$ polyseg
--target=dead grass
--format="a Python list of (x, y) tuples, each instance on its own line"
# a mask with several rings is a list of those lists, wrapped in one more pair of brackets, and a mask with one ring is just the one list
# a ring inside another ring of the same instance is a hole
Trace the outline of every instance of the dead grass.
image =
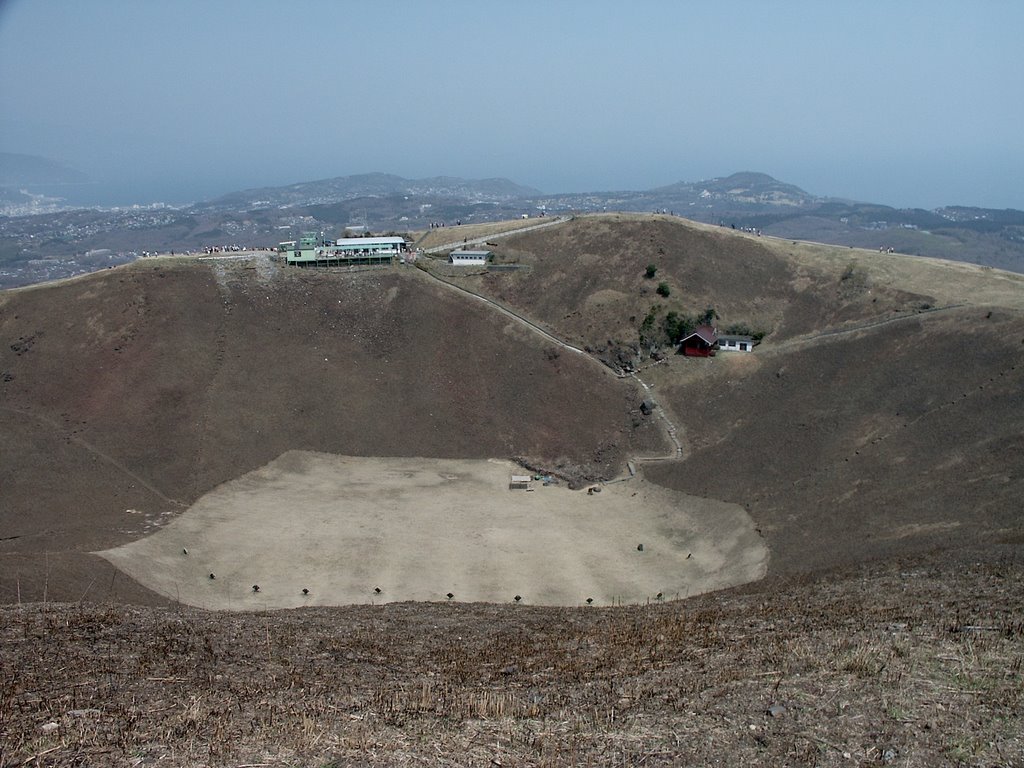
[(413, 239), (417, 246), (426, 250), (451, 243), (457, 243), (465, 239), (470, 240), (491, 235), (504, 233), (532, 226), (550, 220), (545, 218), (531, 218), (505, 221), (474, 224), (466, 224), (459, 226), (447, 226), (422, 232), (412, 233)]
[(842, 274), (851, 262), (856, 265), (855, 276), (876, 286), (883, 286), (933, 296), (937, 305), (966, 303), (983, 306), (991, 305), (1024, 310), (1024, 275), (963, 262), (919, 256), (880, 253), (875, 250), (781, 240), (774, 238), (760, 238), (770, 250), (783, 256), (799, 267), (827, 273)]
[[(501, 242), (497, 255), (530, 266), (527, 272), (465, 277), (462, 283), (526, 315), (613, 365), (625, 358), (640, 359), (644, 379), (679, 429), (686, 461), (651, 466), (648, 474), (658, 483), (694, 494), (741, 503), (757, 522), (773, 553), (773, 572), (801, 572), (927, 548), (1020, 535), (1021, 456), (1024, 373), (1024, 276), (960, 263), (765, 238), (665, 216), (610, 214), (580, 217), (554, 229), (522, 234)], [(694, 360), (675, 355), (649, 368), (638, 343), (638, 325), (655, 305), (688, 314), (714, 306), (723, 326), (737, 321), (772, 329), (753, 355)], [(655, 294), (656, 281), (643, 277), (649, 263), (673, 289), (668, 299)]]
[[(180, 263), (158, 260), (50, 286), (0, 294), (0, 426), (8, 442), (0, 457), (0, 515), (6, 539), (0, 542), (0, 599), (14, 601), (20, 579), (23, 599), (41, 599), (44, 580), (49, 576), (50, 596), (76, 600), (104, 566), (83, 581), (62, 569), (64, 555), (105, 549), (145, 535), (209, 490), (296, 448), (336, 454), (468, 458), (521, 456), (577, 481), (618, 475), (628, 453), (661, 443), (656, 425), (633, 420), (640, 398), (632, 384), (590, 373), (593, 363), (577, 356), (548, 356), (549, 347), (504, 317), (401, 269), (358, 272), (283, 270), (269, 277), (245, 262)], [(54, 567), (47, 572), (42, 553), (52, 554)]]
[[(654, 260), (687, 310), (712, 303), (734, 320), (762, 319), (774, 329), (749, 365), (675, 359), (656, 369), (658, 395), (686, 430), (688, 460), (644, 468), (660, 484), (745, 504), (773, 551), (774, 574), (756, 588), (634, 608), (541, 609), (522, 606), (411, 604), (238, 615), (26, 600), (0, 609), (0, 765), (679, 765), (1012, 765), (1024, 763), (1021, 484), (1022, 319), (1017, 279), (985, 270), (834, 249), (829, 252), (650, 217), (598, 217), (504, 241), (502, 252), (533, 268), (520, 274), (472, 278), (478, 289), (582, 343), (611, 347), (652, 300), (642, 269)], [(543, 455), (599, 473), (644, 441), (622, 420), (637, 403), (542, 349), (503, 320), (496, 327), (462, 303), (392, 278), (297, 274), (279, 291), (239, 268), (210, 273), (154, 265), (63, 283), (50, 301), (28, 301), (45, 290), (0, 294), (0, 371), (7, 373), (0, 422), (15, 450), (5, 450), (4, 530), (20, 538), (3, 541), (6, 599), (14, 602), (15, 563), (29, 567), (44, 596), (60, 576), (67, 597), (108, 600), (118, 588), (73, 559), (83, 546), (139, 536), (110, 510), (164, 509), (295, 447), (339, 453), (451, 455)], [(841, 278), (853, 258), (864, 274), (852, 291)], [(923, 304), (966, 303), (961, 309), (918, 316)], [(413, 405), (381, 413), (380, 401)], [(324, 375), (323, 358), (346, 361)]]
[[(1024, 316), (1017, 311), (966, 308), (913, 316), (899, 322), (797, 343), (759, 346), (748, 366), (735, 365), (724, 355), (699, 368), (678, 357), (651, 373), (663, 402), (669, 404), (688, 436), (690, 453), (685, 463), (652, 467), (648, 475), (659, 484), (744, 504), (770, 544), (774, 572), (795, 572), (882, 557), (892, 557), (917, 549), (999, 540), (1020, 530), (1019, 499), (1022, 494), (1020, 436), (1024, 427), (1021, 393), (1024, 386)], [(743, 467), (734, 476), (722, 477), (719, 467)]]
[(430, 765), (701, 764), (799, 765), (894, 764), (912, 766), (1013, 764), (1023, 758), (1022, 567), (1017, 559), (984, 566), (931, 557), (896, 566), (854, 571), (836, 580), (628, 609), (550, 609), (426, 604), (237, 615), (93, 605), (32, 605), (4, 608), (0, 650), (0, 765), (169, 764), (173, 765)]

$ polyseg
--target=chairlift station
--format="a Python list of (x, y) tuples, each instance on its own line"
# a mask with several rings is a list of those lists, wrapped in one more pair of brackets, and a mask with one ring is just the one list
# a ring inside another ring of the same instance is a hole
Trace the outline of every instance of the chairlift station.
[(389, 265), (397, 258), (403, 258), (408, 251), (407, 243), (403, 237), (352, 237), (340, 238), (335, 241), (325, 240), (314, 235), (304, 235), (297, 241), (286, 241), (279, 244), (278, 253), (290, 265), (302, 267), (322, 267), (368, 265)]

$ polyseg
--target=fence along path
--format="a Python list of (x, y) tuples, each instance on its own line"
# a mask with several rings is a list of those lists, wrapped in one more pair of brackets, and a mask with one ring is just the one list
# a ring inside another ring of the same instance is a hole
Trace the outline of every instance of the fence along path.
[[(600, 367), (604, 371), (619, 378), (632, 378), (641, 385), (651, 403), (655, 405), (658, 417), (663, 424), (665, 431), (673, 446), (672, 452), (662, 456), (637, 456), (633, 462), (677, 460), (685, 457), (686, 451), (679, 437), (678, 428), (671, 420), (662, 405), (656, 401), (652, 393), (652, 388), (635, 373), (618, 373), (586, 351), (569, 343), (515, 311), (470, 289), (452, 282), (428, 269), (418, 271), (452, 289), (465, 293), (518, 322), (531, 331), (562, 348), (584, 356)], [(513, 234), (525, 231), (517, 229)]]
[(426, 249), (423, 253), (434, 254), (471, 245), (479, 245), (497, 239), (521, 234), (543, 228), (552, 226), (572, 220), (573, 216), (560, 216), (555, 218), (533, 225), (504, 232), (496, 233), (484, 236), (457, 241)]

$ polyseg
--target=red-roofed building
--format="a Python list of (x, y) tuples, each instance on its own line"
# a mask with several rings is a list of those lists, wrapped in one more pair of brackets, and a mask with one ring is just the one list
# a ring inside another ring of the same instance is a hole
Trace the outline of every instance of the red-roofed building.
[(709, 357), (715, 354), (718, 342), (717, 329), (707, 324), (697, 327), (693, 332), (683, 338), (680, 342), (679, 352), (684, 355), (693, 356)]

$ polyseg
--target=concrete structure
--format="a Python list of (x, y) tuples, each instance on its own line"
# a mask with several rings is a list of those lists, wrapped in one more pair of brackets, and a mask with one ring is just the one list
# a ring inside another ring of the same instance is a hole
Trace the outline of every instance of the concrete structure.
[(449, 263), (456, 265), (486, 265), (488, 261), (493, 255), (492, 251), (486, 250), (454, 250), (449, 255)]
[(301, 237), (298, 241), (286, 241), (279, 244), (278, 249), (278, 253), (284, 256), (285, 260), (290, 264), (303, 263), (315, 260), (317, 250), (321, 244), (316, 236), (307, 234)]
[(751, 352), (754, 346), (754, 342), (752, 336), (740, 335), (720, 335), (718, 339), (719, 350), (724, 351), (730, 351)]
[(528, 490), (532, 481), (532, 477), (528, 475), (512, 475), (510, 480), (509, 489), (512, 490)]
[(323, 241), (312, 235), (305, 235), (298, 241), (287, 241), (279, 244), (278, 251), (289, 265), (302, 266), (390, 265), (395, 257), (403, 256), (407, 251), (407, 245), (403, 237), (357, 237), (341, 238), (336, 241)]

